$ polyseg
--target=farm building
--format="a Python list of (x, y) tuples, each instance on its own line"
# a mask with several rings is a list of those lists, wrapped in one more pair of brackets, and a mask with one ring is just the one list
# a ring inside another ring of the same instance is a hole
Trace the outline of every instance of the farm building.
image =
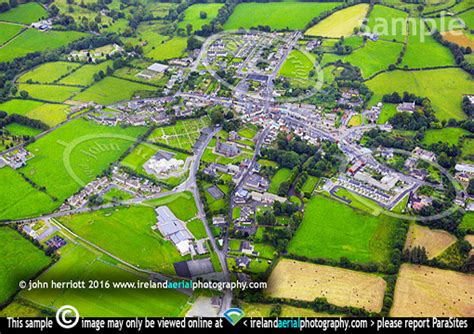
[(157, 216), (157, 222), (156, 227), (164, 237), (172, 242), (177, 248), (181, 255), (185, 255), (191, 252), (193, 236), (191, 234), (186, 228), (183, 222), (176, 217), (170, 209), (166, 206), (160, 206), (155, 209)]

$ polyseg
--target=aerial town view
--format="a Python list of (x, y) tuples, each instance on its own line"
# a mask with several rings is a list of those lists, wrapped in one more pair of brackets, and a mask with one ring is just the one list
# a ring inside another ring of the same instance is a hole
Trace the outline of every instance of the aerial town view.
[[(345, 328), (381, 329), (369, 319), (429, 319), (429, 323), (402, 322), (402, 328), (474, 329), (474, 0), (0, 0), (0, 315), (1, 329), (47, 326), (48, 322), (23, 322), (29, 319), (51, 319), (63, 329), (81, 325), (84, 330), (101, 325), (86, 319), (205, 319), (222, 319), (222, 326), (303, 328), (320, 326), (320, 322), (303, 323), (301, 319), (325, 319), (331, 327), (337, 318)], [(280, 319), (288, 322), (257, 323), (250, 319)], [(215, 323), (191, 323), (187, 326), (219, 326)]]

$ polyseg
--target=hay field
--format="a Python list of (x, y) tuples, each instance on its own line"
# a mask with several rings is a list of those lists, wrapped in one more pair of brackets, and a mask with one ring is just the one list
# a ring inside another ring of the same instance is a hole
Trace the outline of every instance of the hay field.
[(396, 285), (393, 306), (389, 315), (397, 317), (474, 317), (474, 275), (465, 274), (448, 270), (443, 270), (424, 266), (408, 264), (403, 264), (399, 272), (399, 277)]
[(313, 301), (315, 298), (322, 297), (326, 298), (328, 302), (340, 306), (351, 306), (365, 309), (372, 312), (379, 312), (382, 307), (386, 282), (380, 277), (370, 274), (345, 269), (302, 262), (291, 260), (281, 260), (274, 269), (269, 279), (266, 293), (272, 297), (294, 299), (308, 301)]
[(431, 259), (439, 255), (450, 246), (456, 242), (456, 237), (445, 231), (433, 229), (415, 224), (412, 224), (410, 227), (405, 245), (405, 249), (412, 248), (416, 246), (425, 247), (427, 254), (428, 258)]

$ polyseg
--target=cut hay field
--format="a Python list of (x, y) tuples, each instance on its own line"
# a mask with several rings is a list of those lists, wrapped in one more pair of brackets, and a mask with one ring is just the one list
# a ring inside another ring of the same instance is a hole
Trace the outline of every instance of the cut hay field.
[[(175, 317), (180, 315), (189, 300), (189, 296), (172, 289), (65, 289), (40, 289), (29, 291), (22, 291), (19, 297), (20, 301), (24, 300), (34, 304), (40, 305), (53, 311), (64, 305), (74, 305), (83, 317), (109, 317), (166, 316)], [(44, 281), (54, 280), (60, 282), (71, 281), (108, 280), (112, 282), (135, 282), (141, 278), (133, 273), (123, 270), (107, 262), (107, 259), (79, 245), (75, 245), (52, 267), (40, 276), (39, 280)]]
[(388, 69), (389, 65), (395, 64), (398, 57), (403, 47), (402, 43), (397, 43), (380, 40), (376, 42), (367, 41), (365, 46), (356, 50), (352, 53), (346, 56), (339, 56), (326, 54), (325, 56), (325, 62), (333, 62), (340, 59), (341, 60), (349, 63), (360, 68), (363, 77), (366, 78), (370, 77), (380, 71)]
[(112, 66), (112, 61), (106, 61), (96, 65), (94, 64), (88, 64), (81, 67), (72, 73), (60, 80), (59, 83), (69, 85), (87, 86), (91, 85), (94, 81), (94, 75), (102, 70), (105, 74), (107, 67)]
[(45, 212), (51, 211), (61, 204), (55, 202), (46, 194), (34, 188), (22, 178), (20, 174), (8, 167), (0, 168), (0, 178), (2, 181), (0, 184), (0, 220), (15, 219), (23, 217), (33, 217)]
[(306, 205), (303, 221), (293, 238), (290, 242), (288, 248), (289, 253), (310, 258), (323, 258), (339, 260), (342, 256), (352, 261), (363, 263), (372, 262), (385, 263), (389, 261), (393, 235), (398, 224), (396, 220), (384, 215), (377, 217), (372, 216), (331, 199), (321, 196), (315, 196)]
[(359, 5), (352, 6), (336, 12), (331, 15), (307, 30), (304, 34), (311, 36), (317, 36), (338, 38), (342, 36), (346, 37), (352, 35), (354, 30), (362, 25), (363, 21), (367, 14), (369, 8), (369, 4), (357, 4)]
[(469, 32), (461, 31), (450, 31), (442, 33), (443, 37), (443, 39), (456, 44), (467, 48), (468, 47), (474, 48), (474, 35), (470, 34)]
[(28, 2), (30, 3), (23, 4), (9, 10), (0, 14), (0, 20), (3, 21), (15, 22), (29, 25), (30, 24), (38, 21), (43, 18), (48, 18), (48, 13), (39, 3), (35, 2)]
[(269, 187), (268, 191), (275, 194), (277, 193), (280, 186), (283, 182), (287, 181), (291, 173), (291, 170), (287, 168), (280, 168), (276, 173), (271, 179), (270, 187)]
[(474, 295), (474, 275), (445, 270), (424, 266), (408, 264), (403, 264), (399, 272), (390, 316), (397, 317), (474, 317), (474, 311), (472, 299)]
[(456, 145), (459, 143), (459, 139), (464, 136), (470, 134), (470, 132), (461, 128), (455, 128), (447, 127), (449, 128), (427, 130), (424, 134), (423, 143), (429, 145), (440, 142), (444, 142), (450, 145)]
[(471, 79), (469, 74), (457, 68), (448, 68), (446, 69), (441, 69), (418, 71), (394, 71), (381, 74), (366, 82), (367, 86), (374, 92), (370, 105), (381, 100), (383, 95), (398, 92), (401, 94), (405, 91), (412, 93), (418, 96), (428, 97), (431, 101), (436, 114), (437, 118), (441, 120), (446, 120), (450, 118), (461, 119), (465, 119), (466, 117), (461, 108), (463, 94), (474, 91), (474, 80)]
[(2, 45), (3, 44), (16, 35), (24, 29), (24, 27), (20, 25), (1, 22), (0, 23), (0, 30), (2, 33), (0, 36), (0, 45)]
[(170, 241), (166, 240), (157, 232), (150, 229), (156, 222), (156, 215), (153, 208), (147, 207), (136, 207), (132, 206), (102, 210), (83, 214), (61, 217), (59, 221), (78, 235), (116, 256), (140, 268), (168, 274), (175, 274), (173, 267), (174, 262), (183, 260), (176, 248)]
[(56, 85), (34, 84), (29, 84), (23, 83), (18, 85), (18, 97), (22, 91), (27, 91), (30, 97), (36, 99), (47, 101), (56, 102), (63, 102), (71, 98), (72, 96), (80, 91), (80, 88), (76, 87)]
[(422, 226), (415, 224), (411, 224), (407, 237), (404, 249), (411, 249), (417, 246), (425, 248), (428, 258), (431, 259), (439, 255), (450, 246), (456, 242), (456, 237), (447, 232), (442, 230), (431, 229), (428, 227)]
[(18, 283), (22, 280), (28, 280), (32, 278), (51, 263), (51, 259), (29, 241), (24, 238), (16, 231), (7, 227), (1, 227), (0, 230), (0, 252), (1, 256), (0, 271), (0, 304), (6, 302), (18, 289)]
[(415, 68), (419, 68), (434, 67), (455, 65), (454, 59), (449, 49), (443, 46), (434, 39), (429, 33), (423, 23), (419, 20), (410, 20), (409, 34), (407, 48), (401, 64), (402, 67)]
[(91, 121), (79, 119), (70, 122), (43, 137), (26, 148), (36, 156), (27, 162), (27, 166), (19, 170), (38, 185), (46, 187), (48, 193), (58, 198), (57, 207), (67, 198), (77, 192), (80, 188), (94, 179), (108, 167), (110, 163), (116, 161), (125, 150), (133, 144), (134, 140), (144, 132), (144, 128), (126, 128), (101, 126)]
[(0, 62), (5, 62), (10, 61), (16, 58), (24, 56), (30, 53), (38, 51), (51, 50), (64, 46), (82, 37), (87, 36), (85, 33), (73, 31), (55, 31), (41, 32), (35, 29), (28, 29), (0, 48)]
[(75, 96), (73, 100), (77, 101), (86, 102), (93, 101), (97, 103), (105, 105), (114, 103), (119, 101), (131, 99), (137, 91), (155, 91), (156, 87), (121, 79), (113, 77), (106, 77)]
[(189, 151), (191, 151), (194, 144), (199, 137), (202, 130), (210, 125), (209, 117), (205, 116), (199, 119), (179, 120), (175, 124), (158, 128), (149, 136), (149, 140), (155, 142), (164, 144)]
[(14, 114), (23, 115), (32, 119), (40, 120), (50, 126), (54, 126), (66, 120), (70, 109), (69, 106), (61, 104), (52, 104), (29, 100), (13, 99), (0, 104), (0, 110), (5, 111), (9, 114)]
[(30, 80), (34, 83), (42, 83), (49, 84), (54, 82), (58, 80), (62, 77), (70, 73), (75, 69), (81, 65), (77, 63), (57, 61), (59, 62), (55, 62), (45, 63), (24, 74), (18, 78), (18, 82), (26, 82)]
[(242, 3), (238, 4), (229, 18), (224, 25), (224, 30), (236, 30), (240, 28), (248, 29), (260, 25), (265, 26), (269, 26), (273, 29), (278, 30), (289, 28), (290, 29), (304, 29), (307, 24), (315, 17), (319, 16), (323, 12), (330, 10), (341, 4), (341, 2), (279, 2), (260, 3), (252, 2), (247, 3)]
[(367, 23), (367, 31), (378, 34), (380, 39), (392, 41), (404, 42), (407, 28), (406, 21), (408, 14), (401, 10), (396, 9), (380, 5), (375, 5), (370, 14)]
[[(221, 3), (205, 3), (201, 4), (194, 4), (187, 8), (184, 12), (184, 20), (178, 23), (178, 27), (186, 30), (187, 25), (190, 24), (192, 25), (193, 29), (192, 31), (200, 30), (204, 24), (209, 24), (217, 15), (220, 8), (225, 5)], [(204, 19), (200, 18), (200, 12), (205, 12), (208, 16)]]
[(326, 266), (284, 259), (279, 261), (277, 265), (273, 270), (268, 281), (268, 287), (265, 294), (275, 298), (281, 298), (308, 301), (314, 301), (315, 298), (324, 298), (330, 303), (339, 306), (350, 306), (359, 308), (363, 308), (371, 312), (379, 312), (382, 307), (386, 283), (384, 279), (373, 274), (364, 273), (330, 266)]

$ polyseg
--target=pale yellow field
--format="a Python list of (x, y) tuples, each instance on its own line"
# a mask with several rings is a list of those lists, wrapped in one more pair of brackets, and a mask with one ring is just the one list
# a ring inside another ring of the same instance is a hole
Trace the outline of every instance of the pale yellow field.
[(351, 306), (365, 309), (372, 312), (379, 312), (382, 307), (386, 282), (380, 277), (370, 274), (345, 269), (302, 262), (291, 260), (281, 260), (274, 269), (269, 279), (266, 293), (272, 297), (311, 301), (318, 297), (325, 297), (329, 303), (340, 306)]
[(441, 230), (431, 229), (427, 227), (418, 225), (416, 224), (412, 224), (407, 235), (407, 239), (405, 245), (405, 249), (414, 247), (416, 246), (425, 247), (428, 258), (431, 259), (439, 255), (451, 245), (457, 241), (456, 237), (445, 231)]
[(465, 236), (465, 240), (467, 240), (471, 245), (473, 247), (470, 252), (470, 256), (473, 256), (474, 254), (474, 235), (467, 235)]
[(305, 33), (305, 35), (337, 38), (349, 36), (353, 34), (354, 28), (361, 26), (369, 8), (369, 4), (357, 4), (359, 5), (352, 6), (336, 12), (310, 28)]
[(393, 305), (391, 310), (390, 315), (396, 317), (474, 317), (474, 275), (465, 274), (453, 271), (443, 270), (425, 266), (406, 264), (402, 264), (396, 285)]
[[(345, 316), (343, 315), (338, 315), (326, 313), (316, 312), (311, 309), (301, 308), (286, 305), (282, 305), (280, 317), (334, 317)], [(271, 310), (274, 305), (266, 304), (257, 304), (241, 303), (241, 308), (245, 313), (245, 317), (270, 317)]]

